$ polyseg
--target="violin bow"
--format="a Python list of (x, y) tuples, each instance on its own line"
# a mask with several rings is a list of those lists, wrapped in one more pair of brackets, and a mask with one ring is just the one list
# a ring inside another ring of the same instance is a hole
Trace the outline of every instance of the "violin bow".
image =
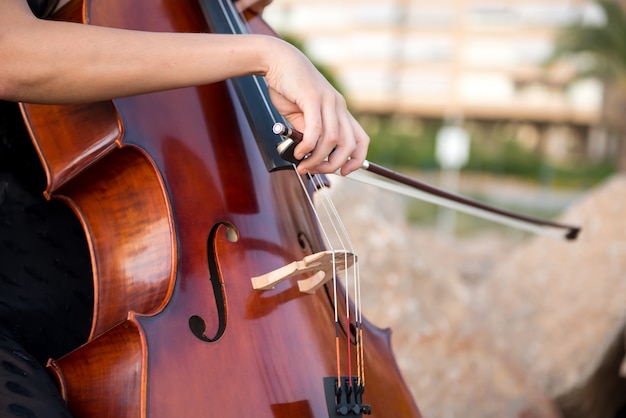
[[(360, 168), (381, 178), (364, 175), (358, 171), (351, 173), (346, 177), (397, 193), (469, 214), (509, 226), (539, 234), (547, 235), (568, 240), (575, 240), (580, 232), (581, 227), (528, 216), (489, 205), (467, 197), (441, 189), (366, 160)], [(282, 123), (276, 123), (273, 127), (273, 132), (286, 139), (278, 145), (278, 151), (280, 155), (289, 154), (302, 139), (302, 133)], [(293, 158), (284, 157), (291, 161)]]

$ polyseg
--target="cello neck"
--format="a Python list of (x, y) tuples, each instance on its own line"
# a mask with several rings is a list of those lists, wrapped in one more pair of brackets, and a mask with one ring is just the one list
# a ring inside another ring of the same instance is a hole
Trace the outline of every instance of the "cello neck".
[[(282, 117), (271, 104), (268, 88), (264, 78), (260, 76), (249, 75), (235, 78), (229, 81), (241, 104), (268, 171), (293, 168), (293, 161), (289, 161), (283, 158), (276, 150), (282, 139), (272, 133), (272, 126), (277, 122), (287, 123)], [(226, 34), (243, 34), (248, 33), (246, 25), (230, 0), (200, 0), (200, 4), (211, 32)]]

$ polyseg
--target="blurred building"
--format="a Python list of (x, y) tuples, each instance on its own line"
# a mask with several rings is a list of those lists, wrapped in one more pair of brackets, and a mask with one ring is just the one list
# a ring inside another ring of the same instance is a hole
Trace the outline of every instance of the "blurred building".
[[(561, 65), (547, 69), (543, 64), (552, 52), (554, 36), (560, 27), (582, 19), (592, 24), (602, 24), (603, 17), (592, 2), (579, 0), (275, 0), (267, 10), (266, 18), (275, 29), (303, 41), (308, 55), (314, 60), (328, 67), (337, 78), (353, 110), (360, 113), (415, 115), (421, 117), (441, 118), (450, 115), (462, 115), (466, 120), (495, 121), (505, 120), (525, 126), (528, 138), (552, 135), (571, 142), (572, 138), (581, 139), (586, 144), (589, 137), (600, 138), (594, 144), (601, 143), (602, 133), (592, 128), (602, 119), (603, 87), (599, 80), (588, 79), (572, 82), (574, 73), (572, 67)], [(602, 154), (606, 147), (600, 147), (596, 152)]]
[(498, 1), (476, 0), (318, 0), (276, 0), (268, 10), (268, 18), (277, 30), (304, 39), (309, 56), (333, 69), (355, 109), (360, 111), (390, 113), (406, 112), (437, 116), (450, 112), (461, 112), (468, 117), (528, 119), (590, 123), (596, 121), (601, 100), (601, 89), (597, 82), (587, 81), (566, 87), (572, 73), (566, 70), (548, 72), (541, 66), (552, 50), (552, 40), (556, 29), (573, 21), (590, 9), (586, 2), (570, 0), (518, 0)]

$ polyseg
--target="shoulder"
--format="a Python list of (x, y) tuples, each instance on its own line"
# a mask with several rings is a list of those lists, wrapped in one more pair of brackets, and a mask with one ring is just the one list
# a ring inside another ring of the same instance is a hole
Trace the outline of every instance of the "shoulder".
[(55, 8), (59, 1), (60, 0), (27, 0), (30, 7), (34, 14), (38, 17), (45, 17), (49, 15)]

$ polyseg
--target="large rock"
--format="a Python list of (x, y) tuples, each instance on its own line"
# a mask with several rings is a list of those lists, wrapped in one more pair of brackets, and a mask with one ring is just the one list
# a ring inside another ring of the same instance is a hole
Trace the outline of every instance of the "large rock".
[(616, 334), (622, 333), (626, 303), (626, 176), (617, 176), (586, 194), (581, 200), (570, 207), (562, 217), (565, 221), (582, 225), (583, 229), (579, 239), (572, 243), (556, 241), (549, 238), (535, 238), (500, 260), (489, 281), (485, 282), (472, 305), (473, 311), (472, 320), (480, 324), (489, 332), (496, 347), (509, 353), (546, 392), (552, 395), (563, 393), (578, 385), (595, 370)]

